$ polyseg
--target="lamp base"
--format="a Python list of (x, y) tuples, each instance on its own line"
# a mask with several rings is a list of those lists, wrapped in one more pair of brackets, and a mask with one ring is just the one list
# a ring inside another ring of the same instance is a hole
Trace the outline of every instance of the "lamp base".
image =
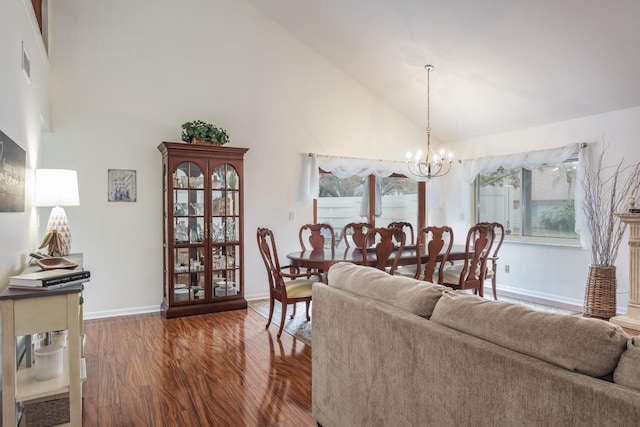
[(57, 206), (52, 209), (47, 225), (46, 234), (50, 233), (54, 229), (58, 230), (59, 237), (62, 244), (61, 247), (61, 257), (70, 254), (71, 242), (71, 235), (69, 223), (63, 207)]

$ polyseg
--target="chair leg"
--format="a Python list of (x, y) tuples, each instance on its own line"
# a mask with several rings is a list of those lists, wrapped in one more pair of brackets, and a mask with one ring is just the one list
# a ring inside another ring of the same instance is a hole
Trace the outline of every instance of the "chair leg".
[(497, 296), (496, 283), (497, 285), (496, 275), (494, 274), (492, 278), (492, 288), (493, 296), (494, 300), (497, 300)]
[(290, 319), (294, 319), (294, 318), (296, 314), (297, 303), (293, 303), (293, 309), (292, 313), (290, 317)]
[(281, 318), (279, 330), (277, 334), (277, 338), (279, 339), (282, 333), (286, 317), (286, 313), (287, 305), (288, 304), (282, 303), (281, 314)]
[(268, 329), (271, 322), (274, 311), (274, 303), (275, 305), (274, 299), (272, 296), (270, 299), (270, 303), (269, 314), (265, 329)]
[(311, 320), (310, 315), (310, 305), (311, 301), (306, 301), (306, 313), (307, 321), (309, 321)]

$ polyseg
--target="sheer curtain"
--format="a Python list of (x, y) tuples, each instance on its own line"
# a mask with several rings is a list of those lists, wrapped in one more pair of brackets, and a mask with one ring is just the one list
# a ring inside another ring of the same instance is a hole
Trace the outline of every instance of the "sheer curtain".
[[(375, 216), (379, 218), (382, 214), (382, 185), (379, 177), (376, 176), (375, 181)], [(360, 217), (368, 217), (369, 213), (369, 185), (365, 185), (361, 201), (360, 212)]]
[(562, 163), (578, 154), (578, 168), (576, 176), (575, 199), (575, 230), (580, 236), (581, 247), (586, 248), (589, 240), (588, 229), (585, 224), (584, 212), (582, 208), (584, 201), (584, 192), (581, 184), (585, 166), (584, 156), (590, 155), (591, 145), (584, 143), (574, 143), (558, 148), (518, 153), (501, 156), (486, 157), (462, 161), (463, 172), (463, 178), (467, 184), (472, 184), (479, 173), (494, 172), (501, 167), (505, 169), (522, 168), (532, 170), (547, 165), (554, 165)]
[[(416, 181), (423, 181), (427, 183), (427, 193), (429, 206), (433, 206), (442, 207), (442, 196), (443, 192), (441, 179), (428, 179), (416, 176), (410, 173), (406, 162), (402, 161), (380, 160), (335, 156), (319, 155), (311, 152), (308, 156), (308, 180), (303, 185), (306, 189), (306, 201), (318, 197), (319, 191), (319, 181), (320, 177), (319, 168), (331, 173), (339, 178), (347, 178), (353, 176), (358, 176), (365, 177), (369, 175), (374, 175), (377, 177), (388, 177), (395, 173), (403, 175)], [(382, 207), (377, 203), (376, 212)]]
[(551, 165), (558, 164), (574, 156), (578, 152), (581, 145), (575, 143), (563, 147), (552, 149), (534, 151), (521, 153), (517, 153), (501, 156), (486, 157), (475, 159), (463, 160), (462, 164), (464, 172), (464, 179), (466, 183), (472, 184), (478, 174), (488, 172), (495, 172), (499, 167), (503, 167), (504, 169), (521, 168), (532, 170), (545, 165)]

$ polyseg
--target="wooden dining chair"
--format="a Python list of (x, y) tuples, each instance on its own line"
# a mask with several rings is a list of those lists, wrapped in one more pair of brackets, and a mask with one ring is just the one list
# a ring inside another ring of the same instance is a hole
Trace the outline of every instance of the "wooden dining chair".
[(299, 231), (299, 239), (302, 250), (306, 252), (307, 248), (304, 241), (307, 240), (312, 251), (323, 251), (327, 246), (333, 250), (335, 247), (335, 233), (333, 227), (329, 224), (322, 223), (320, 224), (306, 224), (302, 225)]
[[(280, 338), (284, 325), (286, 315), (286, 311), (289, 304), (293, 304), (293, 312), (291, 316), (293, 320), (296, 310), (296, 304), (299, 302), (305, 302), (307, 320), (310, 320), (309, 310), (312, 297), (312, 284), (318, 281), (323, 281), (319, 273), (309, 273), (301, 274), (297, 268), (290, 266), (280, 266), (273, 233), (269, 228), (257, 228), (257, 241), (259, 250), (266, 268), (270, 287), (269, 292), (270, 304), (269, 315), (266, 327), (267, 329), (271, 322), (274, 310), (275, 300), (281, 301), (281, 316), (280, 325), (277, 337)], [(317, 276), (317, 281), (312, 277)]]
[(499, 258), (499, 252), (504, 240), (505, 234), (505, 230), (503, 224), (496, 222), (491, 223), (480, 223), (483, 224), (488, 224), (493, 227), (494, 240), (490, 256), (487, 257), (487, 262), (485, 276), (485, 280), (491, 280), (492, 284), (492, 292), (494, 300), (497, 300), (497, 262)]
[(493, 226), (486, 224), (477, 224), (469, 228), (466, 239), (465, 250), (466, 256), (462, 265), (458, 264), (451, 266), (446, 266), (443, 271), (443, 284), (456, 289), (471, 289), (480, 296), (484, 296), (484, 285), (486, 270), (486, 264), (491, 248), (493, 241)]
[(399, 228), (403, 231), (404, 231), (407, 236), (410, 236), (410, 240), (407, 241), (406, 244), (414, 245), (415, 243), (415, 236), (413, 227), (411, 223), (407, 222), (399, 221), (395, 221), (397, 222), (392, 222), (386, 227), (389, 228), (394, 227)]
[[(389, 228), (370, 228), (364, 236), (364, 242), (375, 242), (373, 246), (364, 245), (362, 249), (363, 265), (372, 266), (389, 273), (393, 275), (397, 268), (399, 260), (404, 249), (406, 237), (404, 232), (398, 228), (393, 227)], [(367, 253), (375, 252), (375, 260), (368, 260)], [(392, 259), (390, 267), (387, 265)]]
[(365, 240), (365, 235), (369, 229), (374, 228), (371, 224), (362, 222), (360, 223), (349, 223), (344, 226), (342, 233), (342, 237), (344, 241), (347, 248), (351, 247), (349, 241), (348, 236), (351, 236), (353, 242), (356, 247), (362, 247)]
[[(444, 267), (448, 261), (454, 241), (454, 234), (452, 228), (447, 226), (438, 227), (434, 226), (428, 226), (421, 229), (418, 234), (416, 247), (417, 259), (417, 270), (415, 276), (416, 279), (441, 284), (444, 282)], [(421, 257), (423, 251), (429, 255), (427, 260), (424, 264)]]
[[(307, 248), (305, 244), (305, 239), (309, 242), (311, 251), (321, 254), (324, 254), (324, 250), (327, 244), (330, 248), (333, 255), (335, 248), (335, 235), (333, 227), (329, 224), (321, 223), (323, 224), (306, 224), (302, 226), (299, 231), (299, 239), (302, 250), (306, 252)], [(322, 276), (322, 281), (326, 283), (327, 281), (326, 272), (321, 269), (307, 269), (307, 272), (319, 272)]]

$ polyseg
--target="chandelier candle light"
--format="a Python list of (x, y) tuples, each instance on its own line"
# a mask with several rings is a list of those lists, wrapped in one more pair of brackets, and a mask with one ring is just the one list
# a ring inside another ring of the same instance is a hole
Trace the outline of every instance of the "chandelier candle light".
[[(430, 138), (431, 134), (430, 117), (430, 73), (433, 69), (433, 65), (424, 65), (427, 72), (427, 125), (426, 129), (427, 139), (427, 148), (425, 160), (422, 157), (422, 151), (418, 150), (415, 156), (410, 152), (406, 152), (406, 159), (409, 171), (414, 175), (428, 179), (442, 176), (448, 173), (451, 167), (453, 154), (450, 152), (445, 160), (445, 150), (441, 150), (439, 155), (431, 150), (431, 145)], [(433, 159), (429, 158), (433, 154)]]

